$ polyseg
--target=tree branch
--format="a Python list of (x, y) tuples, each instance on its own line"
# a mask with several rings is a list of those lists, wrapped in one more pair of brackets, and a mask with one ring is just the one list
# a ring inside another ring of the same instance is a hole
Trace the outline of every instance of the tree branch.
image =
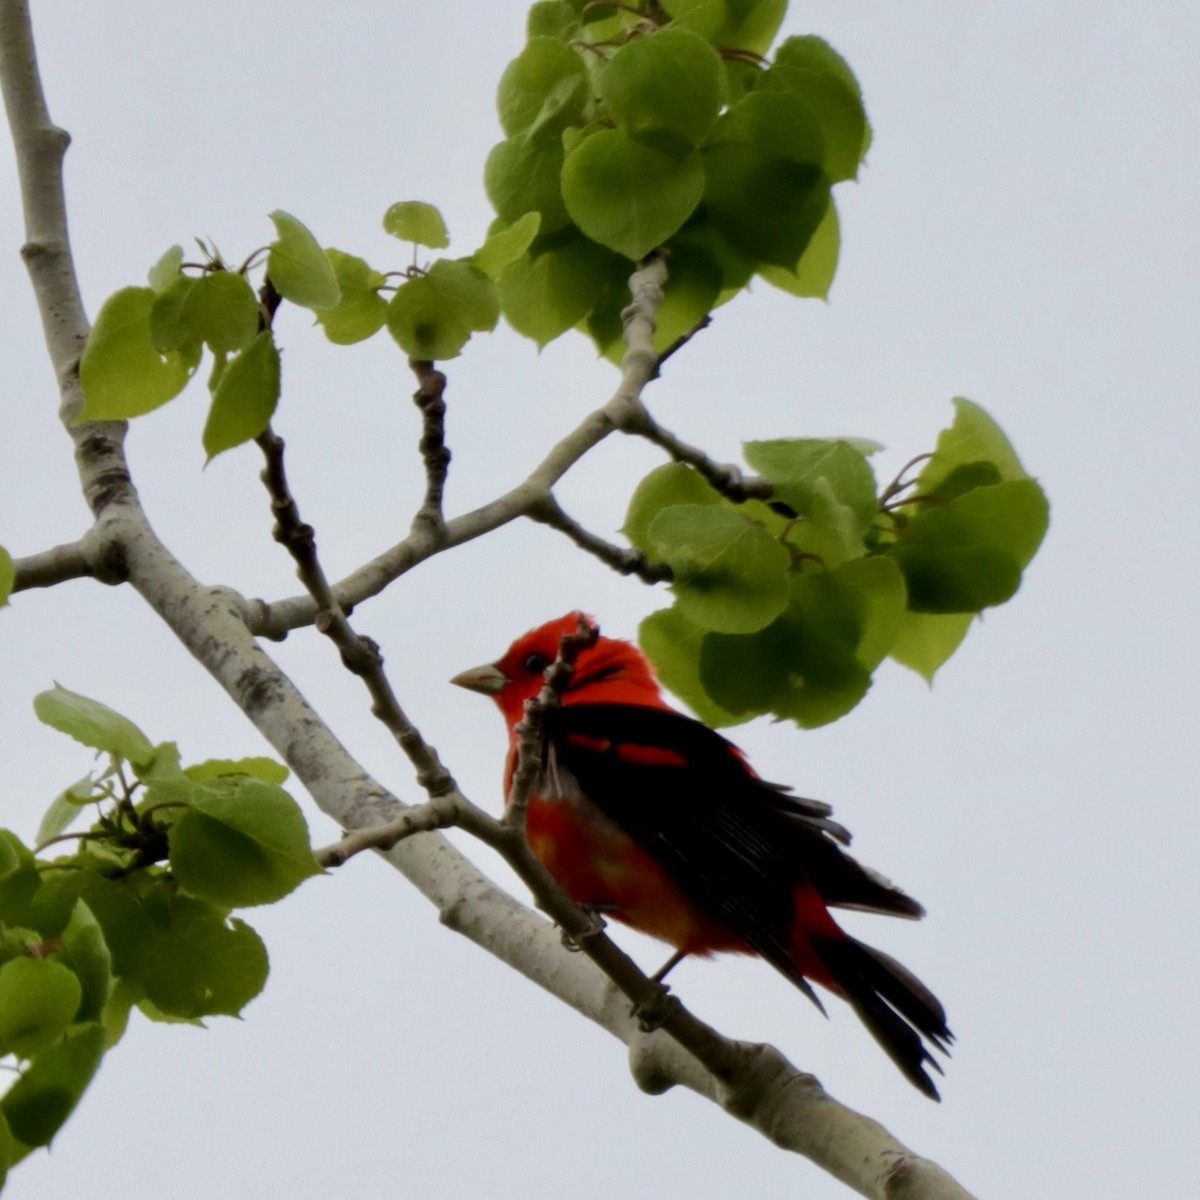
[(767, 480), (745, 476), (739, 467), (733, 464), (720, 464), (711, 459), (702, 451), (681, 440), (657, 423), (646, 408), (640, 403), (635, 407), (631, 406), (621, 428), (624, 433), (640, 436), (660, 447), (674, 460), (692, 466), (717, 491), (735, 503), (740, 503), (750, 499), (768, 499), (772, 493), (772, 486)]
[(674, 574), (667, 564), (650, 560), (642, 552), (630, 547), (621, 547), (607, 542), (587, 530), (564, 512), (552, 494), (531, 509), (527, 515), (532, 520), (546, 525), (563, 533), (579, 548), (592, 555), (613, 569), (624, 575), (634, 575), (648, 583), (669, 582)]
[(93, 571), (84, 540), (57, 546), (45, 551), (14, 560), (15, 578), (13, 593), (29, 589), (50, 587), (69, 580), (93, 576)]
[(424, 500), (413, 520), (413, 530), (424, 529), (431, 538), (438, 540), (443, 536), (445, 524), (442, 510), (443, 494), (452, 454), (445, 445), (444, 423), (446, 408), (444, 397), (446, 379), (443, 373), (435, 369), (432, 362), (410, 359), (409, 365), (418, 379), (419, 388), (412, 398), (422, 414), (423, 430), (419, 444), (426, 475), (426, 490)]

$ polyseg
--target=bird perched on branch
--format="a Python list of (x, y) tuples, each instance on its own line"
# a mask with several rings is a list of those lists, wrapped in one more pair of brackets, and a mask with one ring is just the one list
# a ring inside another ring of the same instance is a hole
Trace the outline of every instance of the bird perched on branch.
[[(952, 1038), (941, 1003), (915, 976), (890, 956), (853, 938), (837, 925), (830, 908), (854, 909), (910, 918), (922, 917), (923, 907), (881, 876), (858, 863), (843, 849), (851, 838), (824, 803), (798, 797), (758, 777), (739, 749), (705, 725), (672, 709), (664, 700), (648, 660), (631, 643), (600, 636), (578, 651), (557, 705), (542, 714), (543, 745), (538, 775), (528, 797), (525, 834), (534, 853), (575, 902), (668, 943), (677, 950), (657, 976), (661, 978), (684, 956), (736, 952), (760, 955), (824, 1010), (811, 982), (846, 1000), (909, 1081), (932, 1099), (940, 1098), (925, 1066), (941, 1071), (929, 1048), (945, 1053)], [(509, 729), (510, 747), (505, 770), (506, 796), (518, 761), (517, 727), (528, 701), (538, 695), (566, 637), (590, 620), (574, 612), (521, 636), (497, 662), (461, 673), (451, 682), (494, 698)]]

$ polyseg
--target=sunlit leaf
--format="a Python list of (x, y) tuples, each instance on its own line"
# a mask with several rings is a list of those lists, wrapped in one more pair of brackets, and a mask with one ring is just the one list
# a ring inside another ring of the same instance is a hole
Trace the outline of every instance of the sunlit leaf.
[(135, 764), (149, 763), (154, 751), (150, 741), (135, 724), (101, 703), (57, 685), (52, 689), (38, 694), (34, 699), (34, 709), (39, 720), (84, 744)]
[(636, 261), (663, 243), (680, 228), (696, 208), (704, 191), (704, 170), (699, 155), (693, 151), (675, 158), (634, 141), (620, 130), (605, 130), (586, 139), (567, 157), (562, 170), (562, 195), (571, 218), (590, 238)]
[(787, 573), (790, 559), (786, 550), (760, 526), (725, 505), (692, 504), (667, 507), (651, 521), (645, 536), (654, 557), (666, 562), (673, 570), (673, 588), (680, 611), (692, 622), (706, 629), (740, 633), (753, 631), (770, 623), (787, 604)]
[(80, 381), (85, 400), (79, 420), (126, 419), (145, 414), (174, 398), (186, 386), (199, 360), (199, 346), (159, 353), (152, 341), (150, 331), (150, 313), (158, 294), (151, 288), (128, 287), (113, 294), (105, 302), (97, 316), (80, 361)]
[(497, 102), (501, 124), (507, 137), (526, 133), (532, 138), (544, 140), (557, 136), (567, 125), (579, 122), (588, 99), (587, 71), (580, 56), (556, 37), (532, 36), (522, 51), (506, 68), (498, 85)]
[(210, 460), (220, 453), (249, 441), (264, 431), (275, 409), (280, 393), (280, 356), (269, 329), (259, 333), (248, 348), (228, 362), (218, 381), (203, 432), (202, 444)]
[(384, 275), (370, 267), (362, 258), (334, 249), (327, 249), (326, 254), (332, 266), (340, 288), (340, 298), (336, 304), (317, 310), (315, 316), (330, 342), (343, 345), (354, 344), (375, 334), (383, 325), (386, 319), (387, 303), (377, 290), (386, 282)]
[(218, 776), (196, 788), (190, 806), (169, 830), (170, 866), (181, 885), (194, 895), (223, 907), (242, 907), (275, 902), (320, 870), (311, 852), (306, 821), (294, 801), (278, 786), (247, 775)]
[(0, 545), (0, 607), (6, 606), (15, 583), (15, 565), (11, 556), (4, 547)]
[(0, 966), (0, 1052), (14, 1054), (22, 1058), (29, 1058), (56, 1040), (66, 1029), (79, 1009), (82, 993), (79, 979), (68, 967), (47, 958), (17, 956)]
[(337, 304), (340, 291), (332, 266), (313, 234), (296, 218), (281, 210), (276, 210), (269, 215), (277, 231), (277, 238), (271, 245), (267, 262), (267, 274), (277, 291), (287, 300), (302, 307), (317, 309)]
[(633, 141), (675, 157), (696, 148), (707, 134), (719, 111), (721, 67), (719, 56), (700, 36), (681, 28), (667, 28), (629, 42), (615, 53), (599, 76), (599, 96), (618, 125)]
[(383, 216), (383, 226), (385, 231), (401, 240), (436, 249), (445, 248), (449, 243), (449, 237), (441, 213), (435, 206), (421, 201), (402, 201), (391, 204)]

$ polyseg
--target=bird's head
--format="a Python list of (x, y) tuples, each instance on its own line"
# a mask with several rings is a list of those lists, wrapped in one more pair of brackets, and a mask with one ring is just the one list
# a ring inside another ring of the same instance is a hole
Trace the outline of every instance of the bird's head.
[[(466, 670), (452, 678), (452, 683), (493, 697), (511, 729), (523, 716), (525, 700), (534, 698), (543, 687), (545, 671), (556, 661), (562, 638), (577, 631), (582, 613), (574, 611), (525, 633), (494, 663)], [(591, 645), (581, 648), (576, 658), (572, 677), (562, 691), (564, 703), (598, 703), (661, 704), (660, 692), (649, 663), (637, 648), (625, 641), (601, 636)]]

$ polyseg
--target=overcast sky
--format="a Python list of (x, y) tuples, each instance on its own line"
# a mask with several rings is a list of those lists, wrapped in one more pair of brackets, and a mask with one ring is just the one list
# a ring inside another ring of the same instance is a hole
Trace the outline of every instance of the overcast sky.
[[(844, 1005), (826, 1021), (767, 965), (742, 959), (684, 963), (672, 983), (695, 1012), (732, 1036), (772, 1041), (846, 1103), (870, 1113), (983, 1197), (1183, 1196), (1194, 1191), (1200, 923), (1196, 915), (1197, 444), (1200, 439), (1197, 8), (1190, 3), (793, 4), (786, 31), (826, 36), (858, 72), (876, 134), (860, 183), (838, 187), (845, 250), (828, 306), (762, 288), (730, 305), (672, 364), (647, 397), (662, 423), (728, 460), (749, 437), (855, 434), (885, 442), (880, 477), (931, 445), (960, 393), (986, 406), (1052, 498), (1052, 529), (1017, 598), (976, 626), (932, 688), (892, 664), (852, 715), (815, 733), (761, 723), (736, 731), (763, 774), (830, 801), (856, 835), (856, 852), (926, 903), (924, 923), (848, 922), (913, 968), (944, 999), (958, 1041), (937, 1106), (910, 1089)], [(449, 931), (396, 873), (366, 858), (249, 918), (269, 943), (273, 977), (241, 1021), (213, 1020), (207, 1032), (135, 1021), (56, 1143), (15, 1170), (11, 1198), (414, 1197), (841, 1199), (847, 1190), (687, 1093), (647, 1099), (630, 1083), (620, 1046)], [(270, 209), (294, 212), (322, 239), (389, 269), (407, 256), (378, 226), (392, 200), (420, 198), (441, 206), (459, 255), (475, 249), (490, 218), (479, 176), (497, 132), (494, 81), (523, 42), (524, 4), (358, 2), (350, 20), (323, 3), (98, 1), (33, 4), (51, 113), (74, 137), (66, 174), (78, 271), (90, 313), (175, 243), (208, 236), (234, 261), (271, 238)], [(497, 808), (505, 731), (491, 705), (444, 682), (453, 672), (497, 656), (516, 633), (579, 605), (620, 636), (668, 598), (580, 558), (557, 534), (514, 527), (422, 567), (355, 616), (384, 647), (400, 697), (474, 799)], [(0, 617), (0, 736), (5, 824), (31, 839), (45, 804), (90, 766), (86, 752), (35, 722), (29, 700), (53, 681), (107, 701), (194, 760), (265, 752), (254, 730), (130, 592), (80, 582), (18, 597)], [(421, 491), (412, 381), (388, 338), (335, 350), (294, 310), (281, 320), (285, 395), (276, 427), (288, 440), (292, 481), (335, 578), (401, 536)], [(549, 444), (610, 394), (616, 374), (575, 336), (543, 352), (502, 328), (449, 365), (450, 512), (479, 504), (521, 478)], [(203, 384), (131, 431), (132, 468), (156, 530), (199, 578), (272, 599), (297, 591), (288, 559), (274, 544), (252, 447), (202, 467)], [(19, 556), (79, 536), (86, 519), (19, 250), (22, 234), (11, 166), (0, 158), (3, 343), (0, 540)], [(329, 646), (308, 631), (271, 650), (371, 771), (409, 799), (416, 785)], [(612, 537), (636, 480), (661, 459), (649, 447), (609, 439), (560, 489), (567, 510)], [(662, 949), (619, 930), (617, 937), (653, 969)], [(316, 841), (337, 832), (309, 806)]]

